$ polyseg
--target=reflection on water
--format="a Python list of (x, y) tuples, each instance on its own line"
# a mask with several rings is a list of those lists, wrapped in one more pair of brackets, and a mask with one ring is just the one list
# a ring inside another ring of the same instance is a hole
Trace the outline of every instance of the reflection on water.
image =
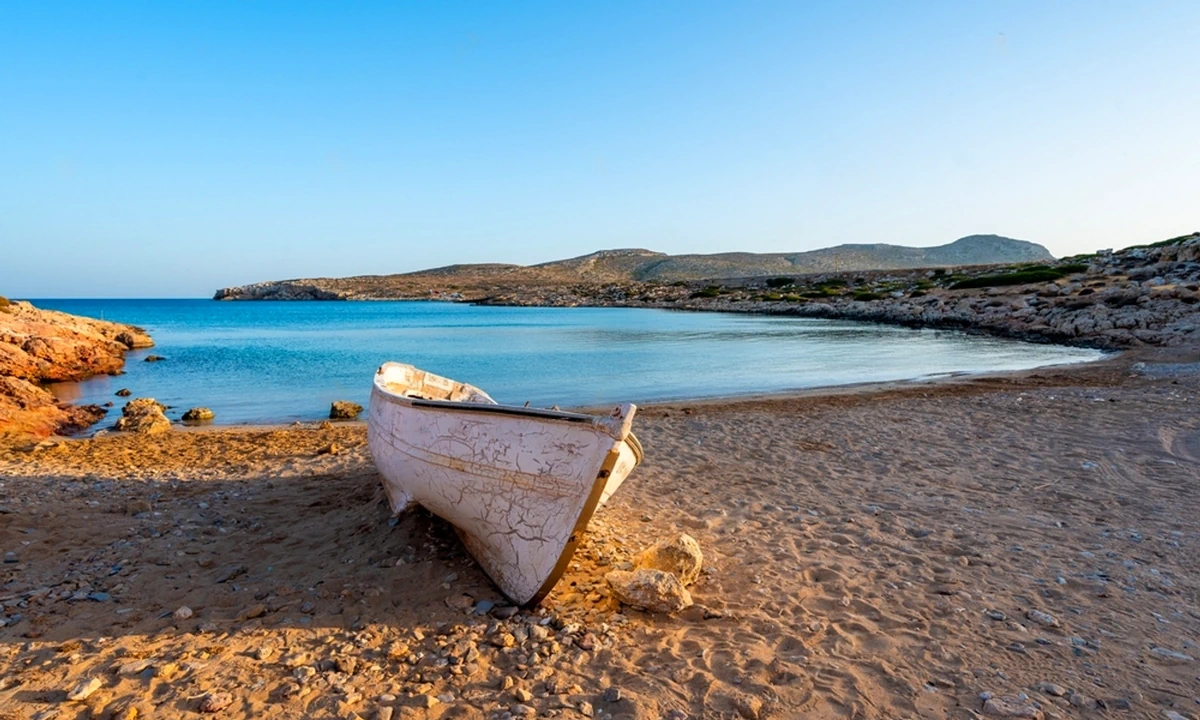
[[(366, 403), (374, 369), (387, 360), (403, 361), (482, 387), (502, 403), (575, 406), (768, 392), (827, 385), (912, 378), (941, 373), (1009, 370), (1098, 358), (1096, 351), (965, 335), (959, 332), (924, 330), (834, 320), (624, 309), (495, 308), (422, 302), (321, 303), (309, 302), (217, 302), (205, 300), (41, 300), (39, 306), (141, 325), (154, 336), (156, 348), (129, 354), (125, 375), (53, 386), (56, 397), (79, 403), (123, 402), (113, 394), (124, 387), (174, 407), (173, 418), (192, 405), (212, 407), (218, 423), (276, 422), (323, 417), (333, 399)], [(150, 351), (168, 358), (162, 363), (141, 362)]]

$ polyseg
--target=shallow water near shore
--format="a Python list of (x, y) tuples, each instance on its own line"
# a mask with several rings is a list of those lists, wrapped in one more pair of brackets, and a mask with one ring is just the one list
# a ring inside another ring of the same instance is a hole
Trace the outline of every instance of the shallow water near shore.
[[(206, 406), (215, 411), (217, 424), (286, 422), (324, 418), (333, 400), (345, 399), (367, 404), (374, 369), (387, 360), (401, 361), (484, 388), (500, 403), (563, 407), (715, 397), (857, 383), (908, 379), (955, 372), (975, 373), (1014, 370), (1099, 359), (1100, 351), (970, 335), (956, 331), (922, 330), (848, 321), (614, 308), (540, 308), (486, 307), (428, 302), (217, 302), (209, 300), (49, 300), (34, 300), (39, 307), (139, 325), (151, 332), (157, 347), (129, 354), (125, 375), (53, 386), (58, 397), (78, 403), (124, 402), (113, 393), (127, 387), (135, 397), (151, 396), (174, 408), (167, 414), (174, 419), (190, 406)], [(166, 357), (163, 362), (143, 362), (148, 353)]]

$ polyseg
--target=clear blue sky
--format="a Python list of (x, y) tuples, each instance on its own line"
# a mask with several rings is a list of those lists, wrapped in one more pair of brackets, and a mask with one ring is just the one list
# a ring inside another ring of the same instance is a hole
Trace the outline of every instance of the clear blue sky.
[(15, 297), (207, 296), (217, 287), (266, 279), (407, 271), (457, 262), (539, 262), (612, 247), (645, 247), (666, 252), (795, 251), (848, 242), (936, 245), (972, 233), (997, 233), (1042, 243), (1059, 255), (1151, 241), (1200, 228), (1200, 2), (987, 0), (810, 3), (784, 2), (403, 3), (201, 2), (0, 2), (0, 293)]

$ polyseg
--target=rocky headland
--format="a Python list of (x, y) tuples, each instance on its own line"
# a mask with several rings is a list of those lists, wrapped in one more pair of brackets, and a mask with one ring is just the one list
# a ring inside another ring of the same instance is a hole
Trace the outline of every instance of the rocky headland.
[[(542, 266), (456, 266), (406, 275), (276, 282), (219, 290), (218, 299), (416, 299), (518, 306), (613, 306), (772, 314), (860, 320), (924, 327), (961, 329), (1023, 339), (1114, 349), (1200, 343), (1200, 232), (1148, 245), (1058, 259), (1003, 238), (976, 235), (930, 251), (913, 262), (935, 259), (975, 262), (941, 267), (926, 265), (896, 269), (846, 269), (817, 272), (795, 272), (804, 263), (772, 264), (749, 254), (740, 276), (707, 274), (703, 279), (664, 279), (678, 276), (663, 272), (653, 275), (647, 256), (659, 257), (659, 265), (673, 258), (644, 250), (608, 251), (557, 263), (553, 275)], [(731, 266), (710, 260), (729, 256), (687, 256), (689, 272), (716, 272)], [(986, 264), (978, 259), (1005, 253), (1021, 258), (1016, 262)], [(879, 262), (877, 254), (850, 265), (859, 267)], [(794, 272), (767, 273), (790, 266)]]
[(99, 374), (119, 375), (124, 365), (124, 353), (135, 348), (146, 348), (154, 345), (151, 339), (141, 328), (36, 308), (27, 302), (13, 302), (0, 297), (0, 434), (44, 436), (74, 431), (89, 426), (104, 416), (106, 410), (93, 406), (78, 407), (60, 402), (43, 387), (44, 383), (78, 381)]

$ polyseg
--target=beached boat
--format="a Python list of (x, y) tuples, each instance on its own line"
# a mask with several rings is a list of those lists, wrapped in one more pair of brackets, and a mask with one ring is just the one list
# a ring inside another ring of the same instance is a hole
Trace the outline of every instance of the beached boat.
[(375, 375), (368, 416), (369, 446), (394, 512), (398, 513), (415, 502), (451, 523), (468, 550), (509, 600), (522, 606), (540, 603), (564, 572), (594, 511), (609, 498), (642, 459), (642, 450), (630, 427), (637, 407), (631, 404), (620, 405), (607, 417), (560, 411), (500, 405), (480, 389), (398, 363), (386, 363)]

